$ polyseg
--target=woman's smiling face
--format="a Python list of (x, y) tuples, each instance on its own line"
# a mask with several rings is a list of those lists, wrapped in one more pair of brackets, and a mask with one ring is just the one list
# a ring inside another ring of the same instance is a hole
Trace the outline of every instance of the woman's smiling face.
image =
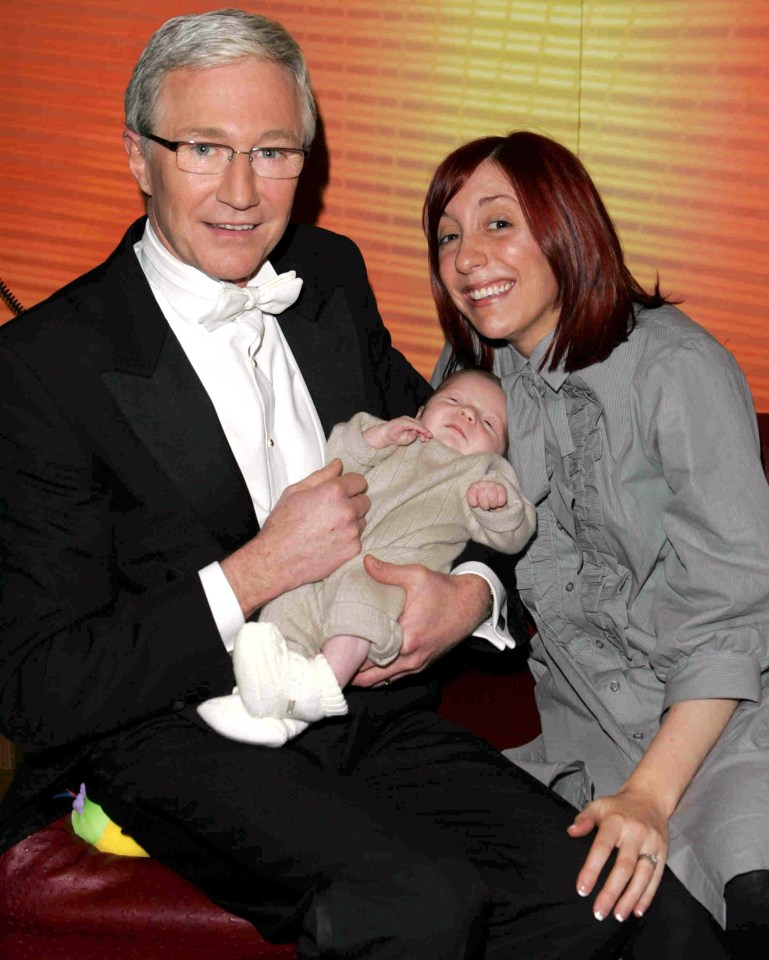
[(483, 337), (508, 341), (527, 357), (537, 344), (555, 329), (560, 314), (557, 283), (547, 260), (535, 241), (521, 209), (515, 190), (503, 172), (489, 159), (479, 165), (463, 186), (447, 204), (438, 226), (439, 262), (440, 277), (454, 304)]

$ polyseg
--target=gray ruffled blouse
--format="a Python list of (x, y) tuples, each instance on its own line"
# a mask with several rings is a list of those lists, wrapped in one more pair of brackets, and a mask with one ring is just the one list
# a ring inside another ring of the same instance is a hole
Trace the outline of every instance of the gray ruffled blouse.
[(537, 533), (515, 567), (520, 593), (538, 628), (529, 657), (542, 724), (541, 737), (506, 754), (577, 807), (620, 788), (659, 729), (663, 712), (676, 701), (727, 697), (741, 702), (731, 722), (685, 793), (670, 823), (669, 867), (723, 925), (725, 918), (723, 885), (738, 873), (769, 867), (769, 491), (760, 462), (756, 419), (748, 385), (733, 357), (709, 334), (673, 306), (639, 311), (634, 332), (604, 361), (572, 374), (538, 369), (550, 338), (525, 358), (510, 345), (497, 351), (494, 364), (508, 396), (509, 456), (525, 495), (537, 506)]

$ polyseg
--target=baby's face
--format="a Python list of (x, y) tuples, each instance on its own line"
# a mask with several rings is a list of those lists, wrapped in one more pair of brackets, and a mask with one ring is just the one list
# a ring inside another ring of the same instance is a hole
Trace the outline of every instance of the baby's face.
[(432, 396), (421, 413), (420, 420), (441, 443), (462, 454), (489, 452), (504, 454), (507, 446), (506, 401), (504, 393), (500, 386), (482, 375), (466, 372), (453, 377)]

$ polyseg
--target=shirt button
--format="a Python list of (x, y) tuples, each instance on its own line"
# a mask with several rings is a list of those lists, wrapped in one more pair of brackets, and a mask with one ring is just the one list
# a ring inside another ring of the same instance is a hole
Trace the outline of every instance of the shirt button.
[(565, 590), (568, 592), (572, 592), (574, 588), (574, 583), (570, 581), (565, 586)]
[(618, 691), (620, 687), (620, 683), (616, 681), (612, 681), (610, 684), (610, 690), (614, 692)]
[(603, 649), (605, 645), (604, 642), (599, 639), (598, 638), (595, 642), (595, 646), (599, 649)]
[(273, 438), (271, 437), (267, 440), (269, 448), (270, 447), (274, 447), (275, 443)]
[(558, 520), (556, 524), (558, 530), (561, 531), (564, 529), (562, 525)]
[(643, 733), (639, 732), (636, 732), (632, 734), (634, 740), (642, 740), (644, 737)]

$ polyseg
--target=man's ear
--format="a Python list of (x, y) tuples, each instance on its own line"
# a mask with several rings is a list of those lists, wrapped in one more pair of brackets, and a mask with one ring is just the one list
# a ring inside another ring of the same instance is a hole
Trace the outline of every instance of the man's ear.
[(142, 191), (147, 196), (152, 196), (152, 189), (146, 154), (141, 142), (141, 137), (136, 132), (126, 128), (123, 134), (123, 143), (128, 156), (129, 170)]

